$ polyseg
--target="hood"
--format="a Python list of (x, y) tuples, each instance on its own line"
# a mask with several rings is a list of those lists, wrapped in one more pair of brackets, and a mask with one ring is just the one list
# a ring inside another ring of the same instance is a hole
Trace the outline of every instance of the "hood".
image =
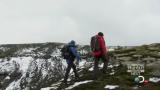
[(76, 47), (76, 44), (74, 40), (72, 40), (72, 41), (68, 43), (68, 46)]

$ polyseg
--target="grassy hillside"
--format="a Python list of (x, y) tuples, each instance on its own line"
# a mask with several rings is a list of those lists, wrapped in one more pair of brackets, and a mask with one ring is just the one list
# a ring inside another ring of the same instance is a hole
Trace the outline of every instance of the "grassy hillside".
[[(160, 44), (150, 44), (152, 45), (147, 45), (137, 46), (130, 48), (121, 48), (117, 49), (114, 51), (109, 53), (113, 61), (109, 61), (112, 62), (120, 62), (121, 64), (119, 67), (115, 67), (114, 69), (115, 73), (114, 75), (110, 75), (113, 69), (108, 69), (106, 74), (99, 73), (101, 74), (98, 75), (98, 79), (95, 79), (91, 76), (93, 76), (93, 71), (88, 71), (90, 70), (86, 69), (81, 72), (82, 76), (80, 80), (81, 81), (89, 80), (93, 80), (94, 81), (86, 84), (79, 85), (71, 90), (107, 90), (103, 88), (107, 85), (117, 85), (120, 87), (114, 90), (160, 90), (160, 82), (158, 83), (154, 83), (150, 82), (146, 85), (142, 84), (137, 84), (134, 82), (134, 78), (137, 76), (131, 76), (130, 73), (127, 73), (127, 67), (126, 65), (128, 62), (133, 63), (137, 63), (146, 64), (145, 71), (145, 73), (141, 73), (145, 78), (146, 80), (150, 80), (148, 79), (156, 76), (152, 73), (155, 71), (160, 69), (154, 68), (158, 66), (155, 65), (160, 65), (159, 60), (160, 62)], [(64, 87), (62, 85), (61, 89), (58, 90), (60, 90)], [(157, 77), (160, 77), (160, 73), (159, 76)]]

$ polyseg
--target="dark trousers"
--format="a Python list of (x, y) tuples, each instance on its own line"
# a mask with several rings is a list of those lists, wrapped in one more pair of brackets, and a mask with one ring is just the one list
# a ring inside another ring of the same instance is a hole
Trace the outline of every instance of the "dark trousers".
[(65, 75), (64, 80), (64, 82), (67, 82), (68, 77), (71, 69), (72, 68), (76, 78), (79, 78), (79, 76), (76, 69), (76, 65), (72, 62), (75, 60), (72, 60), (68, 63), (66, 64), (68, 64)]
[(108, 55), (106, 56), (95, 57), (94, 64), (94, 77), (96, 78), (100, 72), (99, 67), (98, 67), (100, 59), (102, 59), (102, 60), (104, 64), (102, 70), (103, 73), (106, 73), (107, 68), (109, 59)]

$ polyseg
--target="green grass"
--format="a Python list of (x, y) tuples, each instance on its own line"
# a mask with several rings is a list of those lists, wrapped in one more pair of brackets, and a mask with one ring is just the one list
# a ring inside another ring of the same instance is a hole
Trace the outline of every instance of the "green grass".
[[(127, 68), (125, 67), (120, 67), (119, 69), (118, 67), (116, 74), (112, 76), (111, 76), (107, 74), (99, 74), (98, 78), (92, 82), (85, 84), (80, 85), (72, 89), (73, 90), (106, 90), (103, 88), (107, 85), (119, 85), (119, 88), (115, 90), (133, 90), (134, 85), (135, 87), (134, 78), (136, 76), (131, 76), (130, 73), (128, 73), (126, 72)], [(143, 85), (138, 89), (136, 90), (160, 90), (160, 88), (158, 84), (148, 83), (150, 84), (144, 85)], [(94, 77), (92, 77), (93, 72), (85, 71), (84, 75), (83, 76), (82, 78), (81, 76), (81, 81), (90, 80)], [(148, 74), (153, 70), (149, 68), (148, 67), (145, 73), (143, 73), (143, 74), (146, 79), (149, 79), (150, 75)]]

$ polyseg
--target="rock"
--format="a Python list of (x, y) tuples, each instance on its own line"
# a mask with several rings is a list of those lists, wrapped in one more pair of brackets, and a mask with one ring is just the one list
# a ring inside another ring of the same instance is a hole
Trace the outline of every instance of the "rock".
[(141, 58), (143, 56), (141, 55), (134, 55), (131, 57), (137, 58)]
[(129, 61), (133, 58), (131, 57), (120, 57), (117, 59), (125, 61)]
[(156, 61), (156, 58), (148, 57), (147, 58), (143, 58), (142, 61), (148, 63), (146, 64)]

